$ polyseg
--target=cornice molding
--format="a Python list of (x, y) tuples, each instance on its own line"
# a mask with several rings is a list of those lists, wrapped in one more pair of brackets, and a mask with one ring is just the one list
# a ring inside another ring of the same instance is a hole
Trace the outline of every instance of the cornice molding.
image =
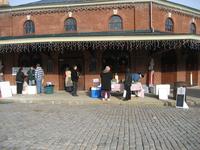
[(29, 14), (36, 15), (46, 14), (59, 13), (74, 12), (81, 11), (97, 11), (101, 10), (116, 9), (127, 9), (132, 8), (136, 5), (134, 4), (110, 4), (108, 5), (92, 6), (88, 6), (80, 7), (82, 6), (71, 7), (55, 8), (48, 8), (48, 9), (46, 8), (38, 10), (28, 10), (17, 12), (12, 12), (10, 13), (14, 16), (16, 16), (31, 15)]
[(112, 5), (116, 5), (125, 4), (129, 5), (130, 4), (140, 3), (144, 3), (148, 2), (149, 4), (151, 2), (175, 9), (178, 11), (190, 14), (191, 15), (195, 15), (200, 16), (200, 10), (195, 9), (185, 6), (171, 2), (162, 0), (115, 0), (117, 1), (96, 2), (73, 4), (50, 4), (38, 5), (34, 6), (24, 5), (12, 7), (5, 8), (1, 10), (0, 9), (0, 13), (7, 12), (14, 12), (39, 10), (52, 9), (65, 8), (84, 7), (82, 8), (90, 6), (91, 7), (97, 8), (101, 6)]

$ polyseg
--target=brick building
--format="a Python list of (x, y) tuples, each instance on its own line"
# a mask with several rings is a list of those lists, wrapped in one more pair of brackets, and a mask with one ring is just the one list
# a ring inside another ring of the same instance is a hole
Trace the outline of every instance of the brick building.
[(149, 65), (151, 60), (154, 59), (154, 77), (152, 82), (155, 84), (168, 83), (172, 85), (177, 81), (185, 81), (189, 85), (200, 85), (200, 56), (199, 52), (200, 48), (200, 14), (199, 10), (166, 1), (156, 0), (67, 0), (53, 1), (46, 0), (13, 7), (9, 6), (7, 1), (1, 0), (0, 13), (0, 58), (4, 66), (3, 71), (5, 80), (9, 80), (12, 84), (15, 84), (15, 76), (12, 75), (12, 68), (20, 66), (28, 67), (40, 62), (45, 71), (45, 81), (50, 81), (54, 83), (57, 90), (62, 90), (64, 87), (64, 71), (66, 66), (70, 66), (77, 64), (81, 74), (79, 84), (79, 90), (88, 89), (92, 84), (92, 78), (99, 78), (99, 74), (105, 65), (110, 65), (112, 69), (113, 73), (118, 73), (120, 79), (123, 79), (124, 72), (126, 67), (130, 67), (133, 72), (143, 72), (146, 76), (142, 79), (143, 84), (149, 84)]

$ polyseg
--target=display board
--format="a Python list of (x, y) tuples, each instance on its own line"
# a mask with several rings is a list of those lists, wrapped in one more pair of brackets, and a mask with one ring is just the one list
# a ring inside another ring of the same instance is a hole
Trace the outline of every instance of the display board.
[(4, 81), (6, 82), (0, 82), (0, 86), (1, 98), (12, 97), (12, 93), (10, 83), (9, 81)]
[(176, 107), (183, 107), (184, 103), (185, 99), (184, 101), (185, 97), (184, 95), (177, 95), (176, 100)]
[[(12, 75), (16, 75), (20, 67), (12, 67)], [(26, 76), (27, 74), (27, 73), (30, 68), (31, 67), (23, 67), (22, 71)]]
[(184, 87), (181, 87), (177, 88), (176, 103), (176, 108), (183, 108), (188, 109), (189, 108), (186, 102), (186, 88)]

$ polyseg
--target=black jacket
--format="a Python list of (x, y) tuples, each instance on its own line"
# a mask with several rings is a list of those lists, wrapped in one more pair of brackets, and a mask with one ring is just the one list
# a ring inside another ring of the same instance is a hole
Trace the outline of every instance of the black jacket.
[(23, 72), (19, 70), (17, 73), (16, 77), (16, 81), (19, 82), (23, 83), (24, 81), (24, 77), (25, 77)]
[(125, 78), (124, 85), (127, 86), (131, 86), (132, 82), (132, 77), (131, 73), (127, 73), (125, 74)]
[(73, 69), (71, 72), (71, 80), (74, 82), (78, 82), (79, 76), (78, 71)]
[(101, 76), (101, 89), (104, 90), (109, 90), (110, 91), (111, 90), (111, 86), (112, 74), (111, 72), (104, 73), (102, 72), (100, 76)]

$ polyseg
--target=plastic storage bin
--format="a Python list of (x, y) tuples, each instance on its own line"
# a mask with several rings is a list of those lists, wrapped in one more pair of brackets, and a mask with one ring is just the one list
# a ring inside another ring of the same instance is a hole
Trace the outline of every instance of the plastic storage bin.
[(94, 98), (99, 98), (101, 95), (101, 89), (98, 87), (92, 87), (91, 90), (91, 97)]
[(47, 85), (49, 86), (45, 86), (44, 90), (46, 94), (53, 94), (54, 92), (54, 85)]

